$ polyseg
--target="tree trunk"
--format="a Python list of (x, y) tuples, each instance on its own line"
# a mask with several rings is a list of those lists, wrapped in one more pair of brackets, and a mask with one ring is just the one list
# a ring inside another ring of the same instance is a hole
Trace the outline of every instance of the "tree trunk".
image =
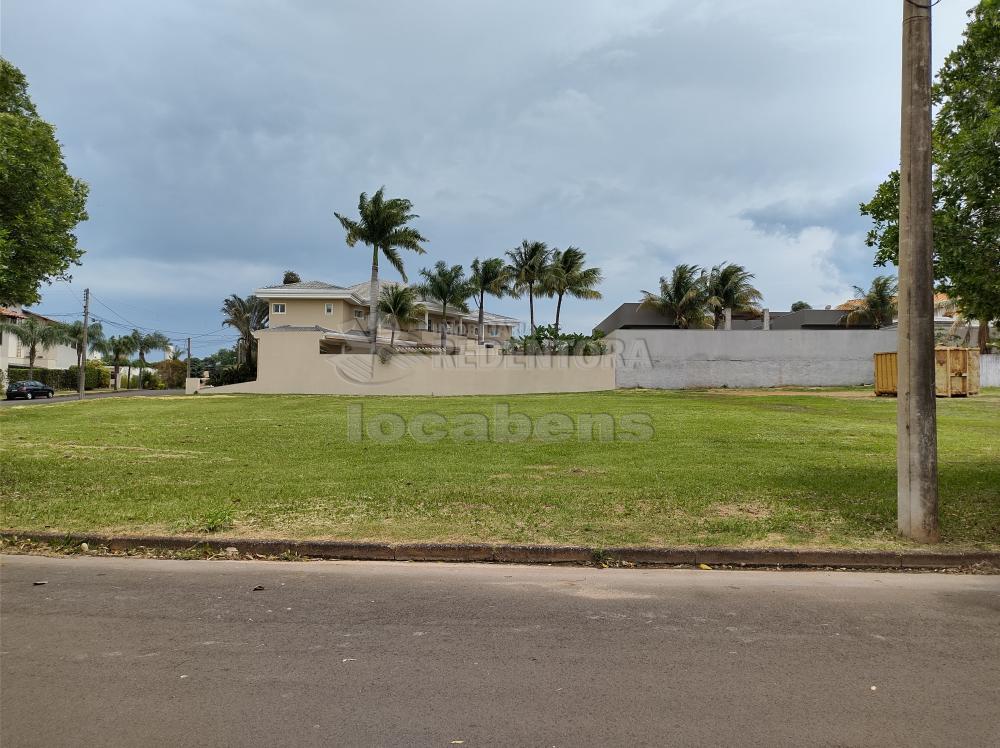
[(442, 356), (445, 355), (447, 343), (447, 305), (443, 303), (442, 306), (442, 314), (443, 320), (441, 334), (441, 338)]
[(479, 303), (478, 324), (479, 330), (478, 341), (480, 345), (485, 345), (484, 315), (484, 302), (485, 292), (481, 291), (480, 294)]
[(563, 298), (563, 293), (558, 294), (557, 307), (555, 317), (555, 335), (558, 336), (560, 331), (560, 321), (561, 305)]
[(370, 287), (369, 327), (371, 338), (372, 350), (374, 354), (377, 337), (378, 327), (378, 249), (376, 245), (373, 250)]
[(125, 390), (129, 389), (131, 384), (131, 377), (132, 365), (130, 362), (127, 367), (127, 374), (126, 385)]
[(391, 329), (391, 339), (390, 343), (391, 347), (394, 347), (394, 341), (396, 329), (396, 325), (393, 325)]
[(143, 389), (143, 383), (142, 379), (146, 366), (144, 357), (144, 353), (140, 351), (140, 367), (139, 376), (138, 389)]
[(535, 331), (535, 319), (534, 315), (533, 294), (533, 283), (528, 283), (529, 297), (530, 326), (530, 330), (533, 335)]
[(116, 363), (114, 367), (114, 376), (115, 388), (114, 386), (115, 391), (118, 391), (119, 387), (120, 364)]
[(33, 379), (33, 375), (34, 365), (37, 353), (36, 345), (31, 345), (29, 348), (29, 380)]
[(989, 321), (985, 319), (981, 319), (979, 322), (979, 327), (977, 340), (979, 349), (982, 355), (988, 353), (989, 341)]

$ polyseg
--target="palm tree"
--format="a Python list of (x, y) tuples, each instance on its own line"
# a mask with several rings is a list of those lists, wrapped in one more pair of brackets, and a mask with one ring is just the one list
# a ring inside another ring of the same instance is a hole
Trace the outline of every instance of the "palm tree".
[(129, 363), (129, 358), (135, 351), (135, 341), (131, 334), (130, 335), (112, 336), (105, 339), (98, 345), (98, 349), (102, 354), (110, 357), (114, 370), (115, 391), (119, 390), (119, 375), (121, 367)]
[(481, 261), (477, 258), (472, 261), (470, 281), (474, 291), (474, 295), (478, 308), (478, 343), (485, 344), (484, 309), (484, 302), (486, 294), (499, 298), (511, 293), (510, 282), (511, 278), (510, 273), (502, 258), (491, 258)]
[(165, 352), (170, 348), (170, 341), (164, 334), (155, 331), (144, 333), (136, 329), (131, 333), (135, 341), (135, 350), (138, 355), (140, 369), (139, 382), (139, 389), (142, 389), (142, 378), (146, 365), (145, 355), (151, 351), (158, 350)]
[(512, 282), (513, 295), (518, 298), (526, 292), (529, 298), (530, 326), (532, 334), (536, 328), (535, 321), (533, 299), (543, 277), (549, 257), (549, 251), (546, 244), (538, 241), (530, 242), (525, 239), (520, 246), (506, 253), (510, 260), (508, 269)]
[(878, 276), (873, 279), (870, 287), (867, 293), (862, 287), (854, 286), (856, 298), (859, 302), (855, 308), (848, 313), (845, 321), (848, 326), (866, 322), (878, 329), (892, 322), (897, 313), (897, 297), (898, 289), (897, 280), (891, 276)]
[(386, 285), (383, 289), (379, 298), (378, 311), (388, 319), (392, 327), (390, 345), (394, 345), (395, 330), (417, 323), (425, 312), (425, 308), (419, 301), (417, 290), (403, 284)]
[(570, 246), (564, 250), (554, 249), (542, 279), (541, 291), (550, 297), (554, 296), (558, 299), (557, 303), (554, 328), (557, 337), (560, 330), (560, 319), (562, 302), (565, 295), (583, 299), (601, 299), (601, 294), (595, 287), (603, 280), (600, 268), (585, 268), (585, 253), (576, 247)]
[(28, 378), (32, 380), (34, 371), (34, 363), (40, 350), (59, 344), (70, 344), (71, 340), (64, 325), (44, 323), (34, 317), (29, 316), (19, 323), (0, 323), (0, 332), (9, 333), (19, 340), (21, 344), (28, 348), (29, 369)]
[(708, 277), (707, 285), (708, 295), (708, 306), (712, 311), (714, 319), (714, 328), (719, 329), (722, 325), (727, 307), (734, 312), (759, 312), (758, 302), (762, 300), (762, 294), (750, 283), (755, 276), (740, 265), (726, 263), (712, 267)]
[(378, 325), (378, 265), (381, 253), (399, 273), (403, 280), (408, 281), (398, 249), (405, 249), (421, 254), (426, 253), (420, 243), (428, 241), (418, 230), (406, 224), (419, 216), (412, 212), (412, 202), (403, 198), (384, 199), (384, 185), (369, 199), (366, 193), (361, 193), (358, 206), (359, 220), (351, 219), (334, 212), (346, 232), (346, 243), (351, 247), (360, 242), (372, 248), (369, 314), (369, 330), (374, 354)]
[(654, 309), (664, 316), (672, 317), (679, 328), (705, 328), (710, 326), (710, 316), (707, 310), (708, 295), (707, 290), (707, 276), (698, 265), (681, 264), (675, 267), (670, 278), (660, 277), (660, 294), (643, 291), (644, 299), (640, 306)]
[(224, 316), (223, 326), (231, 326), (241, 335), (237, 345), (238, 361), (242, 363), (255, 360), (256, 341), (253, 335), (254, 331), (262, 329), (267, 326), (269, 309), (266, 301), (252, 295), (244, 298), (234, 294), (224, 300), (221, 310)]
[(419, 272), (425, 281), (417, 290), (426, 298), (440, 303), (443, 322), (441, 329), (441, 346), (443, 355), (447, 346), (447, 312), (449, 307), (461, 312), (468, 313), (468, 307), (465, 301), (475, 293), (475, 289), (465, 275), (462, 265), (454, 265), (450, 267), (443, 261), (438, 261), (432, 270), (423, 269)]
[[(78, 369), (84, 365), (87, 352), (83, 350), (83, 325), (82, 321), (77, 320), (65, 325), (66, 332), (70, 339), (70, 343), (76, 349)], [(101, 323), (97, 322), (93, 322), (88, 325), (87, 330), (87, 346), (90, 351), (97, 350), (100, 342), (103, 338), (103, 329)]]

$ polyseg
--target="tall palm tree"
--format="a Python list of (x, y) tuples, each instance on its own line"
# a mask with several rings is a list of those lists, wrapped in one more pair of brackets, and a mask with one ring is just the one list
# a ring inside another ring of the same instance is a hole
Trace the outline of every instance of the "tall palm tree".
[(478, 308), (478, 343), (485, 344), (484, 309), (485, 296), (489, 295), (500, 298), (511, 293), (510, 283), (512, 278), (503, 258), (488, 258), (481, 261), (477, 258), (472, 261), (470, 280), (474, 291), (474, 295)]
[(145, 358), (146, 354), (155, 350), (159, 350), (165, 352), (169, 349), (170, 343), (169, 339), (161, 333), (156, 331), (144, 333), (134, 328), (131, 334), (135, 341), (135, 350), (138, 355), (140, 369), (139, 382), (139, 389), (142, 389), (142, 379), (146, 364)]
[(585, 268), (586, 254), (577, 247), (570, 246), (564, 250), (554, 249), (543, 276), (541, 287), (543, 293), (550, 297), (554, 296), (558, 299), (555, 318), (555, 335), (559, 335), (561, 308), (564, 296), (568, 294), (573, 297), (583, 299), (601, 299), (601, 294), (595, 287), (603, 280), (600, 268)]
[(425, 307), (420, 303), (417, 290), (404, 284), (393, 284), (384, 287), (379, 297), (378, 310), (391, 324), (391, 336), (390, 345), (394, 345), (395, 331), (419, 322), (425, 312)]
[[(76, 349), (77, 359), (77, 368), (84, 366), (87, 351), (83, 351), (83, 323), (79, 319), (65, 325), (66, 332), (70, 339), (70, 343)], [(93, 322), (88, 325), (87, 330), (87, 346), (91, 352), (98, 349), (100, 341), (104, 338), (101, 322)]]
[(454, 265), (450, 267), (443, 261), (438, 261), (432, 270), (422, 269), (420, 273), (425, 282), (417, 289), (424, 297), (440, 304), (443, 321), (441, 332), (442, 355), (447, 348), (447, 314), (449, 307), (464, 313), (468, 313), (467, 299), (474, 295), (474, 288), (465, 275), (462, 265)]
[(131, 354), (135, 352), (135, 341), (131, 334), (130, 335), (112, 336), (102, 340), (98, 347), (99, 351), (104, 355), (108, 356), (114, 369), (115, 390), (119, 390), (119, 375), (122, 365), (128, 365)]
[(513, 294), (517, 299), (526, 292), (529, 299), (530, 323), (531, 332), (534, 333), (536, 327), (535, 322), (533, 299), (544, 275), (550, 254), (546, 244), (538, 241), (530, 242), (525, 239), (520, 246), (506, 253), (510, 261), (508, 268), (511, 277)]
[(710, 326), (710, 316), (707, 310), (708, 295), (706, 274), (698, 265), (681, 264), (675, 267), (670, 278), (660, 277), (660, 294), (643, 291), (644, 297), (641, 306), (651, 308), (668, 317), (672, 317), (679, 328), (705, 328)]
[(873, 279), (870, 287), (867, 293), (862, 287), (854, 286), (856, 298), (859, 302), (855, 308), (848, 313), (845, 321), (848, 326), (864, 323), (870, 323), (876, 330), (891, 323), (897, 314), (897, 300), (898, 286), (896, 278), (889, 276), (878, 276)]
[(408, 281), (399, 249), (406, 249), (419, 254), (426, 253), (420, 243), (428, 241), (418, 230), (406, 224), (419, 217), (412, 212), (412, 202), (403, 198), (384, 199), (384, 185), (370, 199), (364, 191), (360, 196), (358, 207), (359, 221), (334, 213), (346, 232), (346, 243), (351, 247), (360, 242), (372, 248), (369, 314), (369, 330), (374, 354), (378, 325), (378, 266), (381, 253), (399, 273), (403, 280)]
[(20, 343), (28, 348), (29, 369), (28, 378), (32, 380), (34, 371), (34, 364), (40, 349), (44, 349), (59, 344), (70, 344), (71, 341), (64, 325), (46, 323), (30, 316), (18, 323), (0, 323), (0, 331), (13, 335)]
[(254, 296), (242, 297), (234, 294), (224, 300), (221, 311), (224, 316), (223, 326), (232, 326), (240, 335), (237, 352), (239, 363), (251, 362), (255, 359), (256, 343), (253, 333), (267, 326), (269, 313), (267, 301)]
[(734, 312), (759, 312), (759, 303), (764, 297), (751, 283), (755, 276), (740, 265), (725, 263), (713, 267), (708, 276), (707, 286), (708, 294), (708, 305), (713, 314), (713, 327), (718, 330), (722, 325), (725, 315), (725, 309), (729, 308)]

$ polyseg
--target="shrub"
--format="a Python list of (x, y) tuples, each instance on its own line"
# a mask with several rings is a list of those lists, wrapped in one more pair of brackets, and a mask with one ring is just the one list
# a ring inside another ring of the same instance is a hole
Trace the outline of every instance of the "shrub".
[(143, 371), (141, 377), (141, 388), (159, 390), (167, 388), (165, 384), (155, 372), (147, 371)]
[(163, 361), (158, 362), (153, 365), (157, 372), (159, 377), (167, 388), (180, 388), (184, 387), (185, 383), (187, 368), (186, 362), (172, 359), (168, 359)]
[(256, 364), (246, 363), (235, 366), (228, 366), (212, 370), (209, 380), (209, 384), (213, 386), (218, 386), (256, 380)]
[(76, 384), (70, 385), (66, 384), (67, 370), (36, 368), (29, 377), (29, 369), (25, 367), (16, 367), (10, 366), (8, 372), (8, 382), (18, 382), (30, 379), (40, 382), (55, 389), (66, 389)]
[[(84, 374), (85, 378), (85, 390), (105, 388), (110, 387), (110, 374), (102, 364), (96, 361), (87, 360), (85, 364)], [(67, 388), (76, 388), (78, 385), (78, 367), (74, 365), (69, 368), (66, 373)]]

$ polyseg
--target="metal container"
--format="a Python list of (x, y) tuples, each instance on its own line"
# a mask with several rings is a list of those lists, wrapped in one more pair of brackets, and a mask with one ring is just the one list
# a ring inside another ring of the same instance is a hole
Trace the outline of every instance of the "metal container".
[[(938, 397), (963, 397), (979, 394), (980, 388), (980, 354), (978, 349), (956, 347), (935, 347), (935, 392)], [(874, 353), (875, 385), (875, 394), (879, 396), (896, 396), (898, 379), (897, 352)]]

